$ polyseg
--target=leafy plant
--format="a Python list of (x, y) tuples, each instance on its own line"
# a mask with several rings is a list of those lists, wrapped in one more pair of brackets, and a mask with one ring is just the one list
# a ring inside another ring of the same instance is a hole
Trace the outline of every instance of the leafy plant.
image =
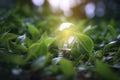
[[(0, 79), (3, 80), (59, 80), (107, 80), (105, 79), (114, 80), (119, 80), (120, 78), (120, 73), (119, 75), (120, 67), (120, 31), (119, 24), (120, 20), (115, 18), (113, 15), (109, 20), (107, 15), (105, 15), (103, 19), (103, 17), (99, 18), (96, 16), (95, 18), (89, 19), (88, 18), (80, 19), (73, 16), (74, 17), (66, 17), (60, 14), (52, 14), (48, 9), (48, 5), (44, 5), (39, 8), (34, 6), (27, 0), (27, 3), (16, 0), (9, 0), (11, 1), (15, 1), (14, 3), (12, 2), (4, 6), (0, 5), (0, 11), (1, 9), (0, 16)], [(60, 24), (64, 23), (67, 22), (73, 23), (71, 26), (73, 27), (68, 27), (62, 30), (58, 30)], [(70, 37), (71, 38), (71, 42), (69, 42)], [(64, 54), (62, 56), (58, 55), (60, 54)], [(97, 1), (96, 4), (97, 6)]]

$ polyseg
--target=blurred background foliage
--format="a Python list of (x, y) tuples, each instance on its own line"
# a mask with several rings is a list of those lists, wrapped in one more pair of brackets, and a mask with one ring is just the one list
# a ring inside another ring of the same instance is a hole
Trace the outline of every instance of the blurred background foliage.
[[(120, 67), (120, 11), (120, 0), (1, 0), (0, 3), (0, 79), (3, 80), (107, 80), (105, 79), (114, 80), (119, 80), (120, 73), (119, 75)], [(77, 38), (72, 47), (69, 45), (71, 47), (71, 51), (64, 51), (64, 57), (58, 57), (59, 49), (58, 47), (59, 41), (56, 45), (56, 37), (59, 33), (59, 25), (66, 22), (74, 23), (74, 28), (78, 31), (73, 31), (77, 33)]]

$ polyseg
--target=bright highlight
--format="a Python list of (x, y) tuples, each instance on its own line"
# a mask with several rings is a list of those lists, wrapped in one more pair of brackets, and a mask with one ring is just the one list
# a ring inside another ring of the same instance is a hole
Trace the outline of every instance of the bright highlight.
[(74, 40), (75, 39), (74, 36), (71, 36), (68, 40), (68, 44), (71, 44)]
[(36, 6), (42, 6), (44, 4), (44, 0), (32, 0), (33, 4)]
[(63, 23), (59, 26), (58, 30), (59, 29), (58, 39), (59, 49), (61, 47), (67, 49), (67, 50), (71, 50), (72, 49), (68, 49), (68, 45), (69, 47), (72, 43), (73, 45), (73, 41), (75, 40), (74, 34), (75, 30), (74, 27), (75, 29), (74, 24), (73, 24), (69, 22), (65, 22), (67, 23)]
[(52, 11), (56, 13), (57, 12), (61, 10), (62, 12), (63, 10), (64, 15), (68, 17), (71, 16), (72, 16), (72, 12), (71, 8), (72, 8), (80, 4), (81, 2), (82, 4), (82, 0), (48, 0), (48, 4), (49, 3), (52, 10)]
[(73, 24), (68, 22), (66, 23), (64, 23), (60, 25), (59, 30), (61, 31), (72, 26)]

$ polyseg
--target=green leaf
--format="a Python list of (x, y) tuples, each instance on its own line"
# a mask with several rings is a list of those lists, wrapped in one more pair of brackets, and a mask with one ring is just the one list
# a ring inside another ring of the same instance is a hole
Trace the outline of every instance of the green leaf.
[(116, 31), (114, 27), (110, 25), (108, 25), (108, 29), (110, 32), (113, 38), (115, 38), (116, 34)]
[(119, 47), (119, 43), (116, 42), (118, 41), (113, 41), (105, 45), (104, 49), (103, 50), (104, 55), (105, 54), (109, 52), (115, 51), (114, 48), (118, 49), (117, 48)]
[(45, 39), (45, 42), (48, 47), (57, 39), (55, 38), (49, 38)]
[(103, 56), (103, 52), (104, 51), (101, 50), (97, 51), (95, 56), (98, 58), (102, 58)]
[(108, 80), (119, 80), (118, 76), (113, 72), (111, 70), (108, 66), (107, 64), (100, 62), (102, 61), (97, 60), (96, 63), (96, 68), (92, 70), (94, 71), (100, 75), (103, 79)]
[(16, 44), (16, 43), (11, 42), (11, 45), (10, 45), (14, 52), (21, 53), (27, 52), (27, 50), (28, 50), (26, 46)]
[(60, 63), (60, 68), (63, 73), (66, 77), (70, 77), (71, 76), (74, 74), (73, 66), (72, 62), (64, 58), (61, 58)]
[(42, 36), (40, 40), (37, 42), (42, 41), (44, 41), (48, 48), (56, 39), (57, 38), (48, 37), (47, 33), (45, 32)]
[(0, 41), (11, 40), (17, 38), (18, 35), (11, 33), (6, 32), (1, 36)]
[(27, 46), (31, 46), (33, 42), (32, 40), (27, 37), (25, 38), (25, 42)]
[(94, 44), (91, 38), (86, 35), (82, 34), (77, 34), (78, 41), (85, 50), (89, 53), (91, 53), (93, 51), (94, 45)]
[(38, 39), (39, 35), (40, 35), (38, 29), (34, 26), (30, 24), (27, 24), (28, 29), (31, 35), (32, 35), (32, 39), (34, 40)]
[(27, 60), (32, 57), (35, 57), (36, 58), (42, 55), (46, 55), (46, 54), (48, 51), (47, 47), (44, 41), (39, 42), (41, 43), (35, 43), (30, 46), (28, 50), (28, 55)]

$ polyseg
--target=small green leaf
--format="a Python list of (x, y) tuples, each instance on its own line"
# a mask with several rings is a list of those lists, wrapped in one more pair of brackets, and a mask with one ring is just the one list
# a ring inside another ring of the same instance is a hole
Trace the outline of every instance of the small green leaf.
[(60, 68), (63, 73), (66, 77), (70, 77), (71, 76), (74, 74), (73, 66), (72, 62), (64, 58), (61, 58), (60, 63)]
[(27, 60), (32, 57), (34, 56), (36, 58), (42, 55), (45, 55), (48, 51), (47, 47), (44, 41), (39, 42), (41, 43), (35, 43), (30, 46), (28, 50), (28, 55)]
[(44, 41), (41, 41), (39, 50), (40, 54), (38, 55), (46, 55), (48, 51), (48, 49)]
[(25, 38), (25, 42), (27, 46), (31, 46), (33, 42), (32, 40), (27, 37)]
[(108, 31), (109, 29), (111, 36), (112, 34), (112, 36), (114, 39), (116, 35), (116, 31), (114, 27), (110, 25), (108, 25)]
[(104, 49), (103, 50), (104, 55), (105, 54), (109, 52), (118, 51), (113, 49), (117, 48), (116, 49), (119, 47), (119, 42), (117, 45), (117, 41), (113, 41), (105, 45)]
[(45, 42), (48, 47), (50, 46), (48, 45), (50, 45), (57, 39), (55, 38), (47, 38), (46, 40), (45, 38)]
[(102, 50), (98, 50), (100, 51), (97, 51), (95, 56), (98, 58), (102, 58), (103, 57), (103, 53)]
[(42, 36), (40, 40), (38, 41), (44, 41), (48, 48), (56, 39), (57, 38), (48, 37), (47, 33), (45, 32)]
[(28, 55), (27, 60), (33, 56), (35, 57), (36, 53), (39, 49), (40, 45), (39, 43), (35, 43), (31, 45), (28, 49)]
[(16, 43), (11, 42), (11, 45), (10, 45), (14, 52), (21, 53), (27, 52), (27, 50), (28, 50), (26, 46), (16, 44)]
[(77, 37), (79, 42), (84, 49), (89, 53), (91, 53), (93, 51), (94, 45), (92, 39), (86, 35), (82, 34), (77, 34)]
[(32, 35), (32, 39), (35, 40), (39, 37), (40, 34), (39, 33), (38, 29), (34, 26), (30, 24), (27, 24), (28, 29), (31, 35)]
[(6, 32), (1, 36), (0, 41), (11, 40), (17, 38), (18, 35), (11, 33)]

